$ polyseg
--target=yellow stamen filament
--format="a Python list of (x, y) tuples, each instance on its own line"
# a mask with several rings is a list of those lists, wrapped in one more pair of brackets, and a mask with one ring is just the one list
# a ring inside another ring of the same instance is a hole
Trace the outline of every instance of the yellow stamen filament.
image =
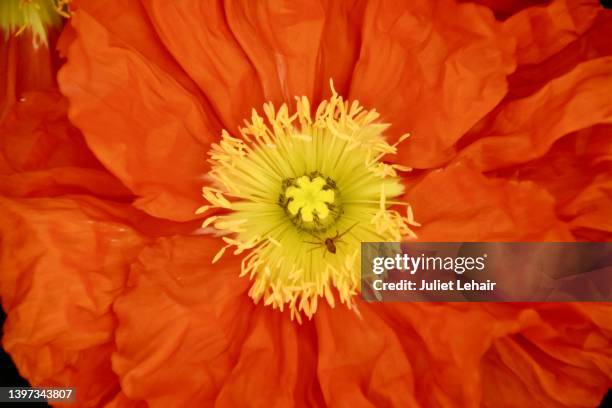
[(70, 18), (69, 6), (70, 0), (0, 0), (0, 30), (3, 31), (5, 36), (13, 33), (17, 36), (21, 35), (27, 30), (31, 30), (32, 34), (32, 39), (34, 48), (38, 48), (41, 44), (47, 45), (47, 30), (51, 27), (59, 27), (62, 23), (62, 18)]
[[(410, 206), (397, 198), (404, 193), (397, 171), (410, 171), (408, 167), (382, 162), (383, 158), (397, 153), (397, 145), (409, 136), (404, 134), (395, 144), (388, 144), (383, 135), (389, 125), (376, 122), (379, 116), (374, 110), (365, 110), (356, 100), (349, 104), (336, 93), (332, 86), (332, 96), (317, 107), (313, 116), (308, 98), (296, 98), (296, 112), (292, 115), (284, 104), (277, 111), (271, 103), (265, 104), (263, 118), (254, 110), (237, 138), (223, 130), (220, 142), (213, 145), (209, 154), (211, 186), (203, 187), (203, 196), (207, 203), (196, 212), (200, 214), (212, 209), (222, 210), (204, 219), (203, 228), (213, 226), (222, 236), (226, 244), (212, 260), (216, 263), (232, 246), (234, 255), (243, 254), (240, 274), (254, 281), (248, 293), (254, 300), (281, 310), (288, 308), (292, 317), (301, 322), (301, 313), (310, 318), (318, 309), (318, 299), (322, 298), (333, 307), (337, 296), (342, 304), (352, 307), (352, 299), (360, 287), (360, 242), (397, 241), (416, 236), (409, 226), (417, 226)], [(396, 207), (406, 207), (406, 215), (402, 215)]]

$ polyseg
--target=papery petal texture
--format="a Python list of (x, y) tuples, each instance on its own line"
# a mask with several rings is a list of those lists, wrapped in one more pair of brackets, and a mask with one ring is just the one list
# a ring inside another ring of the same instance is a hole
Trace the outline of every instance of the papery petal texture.
[[(455, 162), (466, 162), (482, 171), (489, 171), (539, 158), (545, 154), (556, 140), (570, 133), (599, 124), (609, 124), (612, 120), (612, 94), (608, 91), (612, 85), (612, 57), (605, 57), (582, 63), (567, 74), (551, 81), (536, 93), (527, 97), (515, 100), (504, 105), (483, 124), (484, 128), (478, 129), (479, 139), (468, 145), (457, 155)], [(466, 141), (471, 137), (468, 133)]]
[[(495, 242), (514, 241), (569, 241), (574, 240), (567, 225), (556, 216), (554, 198), (545, 190), (534, 183), (526, 181), (522, 182), (503, 179), (487, 178), (480, 173), (464, 165), (457, 164), (430, 173), (410, 189), (407, 194), (414, 206), (414, 211), (419, 213), (423, 226), (419, 231), (419, 239), (425, 242), (440, 241), (491, 241)], [(440, 190), (442, 184), (445, 188)]]
[(143, 251), (132, 267), (127, 291), (115, 304), (114, 309), (118, 319), (116, 338), (117, 351), (113, 356), (113, 368), (120, 377), (122, 388), (128, 397), (147, 401), (150, 406), (186, 405), (192, 403), (200, 405), (211, 405), (230, 371), (246, 331), (252, 302), (244, 294), (248, 283), (238, 278), (233, 263), (214, 270), (203, 263), (218, 250), (216, 241), (208, 237), (175, 237), (161, 239)]
[(380, 111), (384, 120), (392, 123), (391, 134), (412, 133), (411, 141), (400, 146), (400, 155), (404, 164), (419, 168), (437, 167), (449, 161), (455, 154), (454, 145), (460, 137), (499, 102), (507, 91), (506, 76), (514, 70), (514, 41), (505, 35), (500, 25), (486, 9), (472, 4), (457, 5), (450, 1), (419, 1), (399, 4), (389, 1), (368, 2), (364, 20), (364, 29), (361, 52), (353, 75), (350, 96)]
[(78, 401), (83, 406), (99, 406), (119, 391), (117, 379), (111, 368), (110, 357), (113, 347), (115, 320), (111, 310), (112, 303), (124, 287), (130, 264), (147, 240), (129, 224), (135, 210), (90, 198), (76, 197), (17, 199), (0, 198), (0, 230), (2, 238), (0, 289), (3, 307), (8, 316), (4, 327), (3, 346), (12, 356), (23, 375), (35, 386), (71, 386), (79, 388)]
[[(379, 112), (389, 144), (408, 132), (412, 135), (381, 160), (399, 165), (397, 181), (420, 226), (414, 228), (419, 241), (609, 241), (612, 237), (612, 52), (612, 13), (593, 0), (513, 1), (394, 0), (248, 1), (73, 0), (72, 15), (55, 48), (27, 53), (20, 40), (0, 38), (0, 294), (7, 317), (2, 341), (23, 376), (34, 386), (77, 386), (77, 406), (96, 407), (325, 407), (595, 407), (612, 383), (612, 308), (608, 303), (463, 303), (366, 303), (357, 297), (351, 306), (315, 299), (312, 319), (292, 320), (289, 312), (263, 295), (258, 303), (249, 298), (254, 276), (241, 276), (249, 248), (230, 247), (240, 220), (222, 233), (213, 220), (202, 226), (202, 187), (213, 187), (209, 153), (241, 156), (220, 140), (223, 128), (234, 135), (266, 102), (289, 105), (274, 113), (293, 115), (296, 96), (307, 96), (311, 108), (334, 94)], [(323, 240), (309, 243), (326, 256), (341, 256), (342, 242), (332, 252)], [(66, 60), (55, 82), (60, 55)]]
[[(186, 221), (194, 218), (202, 176), (206, 170), (205, 145), (220, 132), (216, 119), (210, 112), (206, 101), (198, 94), (193, 92), (194, 84), (179, 74), (183, 72), (155, 39), (143, 8), (136, 3), (124, 4), (117, 9), (102, 8), (102, 2), (87, 2), (76, 12), (72, 23), (78, 35), (68, 50), (68, 62), (60, 74), (61, 89), (70, 101), (70, 118), (83, 133), (89, 146), (104, 165), (108, 168), (139, 197), (135, 205), (153, 215), (178, 221)], [(134, 22), (139, 24), (139, 31), (134, 31)]]

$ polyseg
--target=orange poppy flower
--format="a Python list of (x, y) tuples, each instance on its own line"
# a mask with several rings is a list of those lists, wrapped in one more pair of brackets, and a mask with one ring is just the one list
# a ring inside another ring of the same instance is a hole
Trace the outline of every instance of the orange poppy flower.
[[(595, 407), (612, 384), (612, 309), (609, 304), (567, 303), (525, 304), (365, 303), (358, 296), (355, 250), (361, 240), (390, 241), (417, 236), (422, 241), (559, 241), (612, 239), (612, 76), (611, 13), (594, 1), (555, 0), (533, 6), (530, 2), (374, 1), (231, 1), (223, 2), (74, 0), (72, 18), (61, 36), (67, 61), (59, 73), (59, 89), (17, 94), (0, 123), (0, 292), (7, 317), (2, 344), (32, 385), (76, 386), (79, 406), (129, 407), (134, 406), (242, 406)], [(317, 239), (319, 230), (346, 233), (335, 254)]]

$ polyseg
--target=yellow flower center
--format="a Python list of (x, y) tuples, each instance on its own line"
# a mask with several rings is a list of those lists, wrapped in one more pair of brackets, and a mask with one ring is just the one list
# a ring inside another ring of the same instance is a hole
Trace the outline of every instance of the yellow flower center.
[(62, 22), (62, 17), (66, 18), (70, 17), (68, 4), (71, 0), (0, 0), (0, 29), (6, 35), (13, 33), (20, 35), (27, 30), (31, 30), (33, 45), (37, 49), (41, 42), (47, 46), (47, 30), (51, 27), (60, 27)]
[(324, 231), (331, 225), (336, 222), (341, 212), (341, 205), (339, 199), (339, 193), (335, 186), (335, 182), (330, 178), (326, 178), (317, 172), (295, 178), (284, 179), (282, 192), (279, 196), (279, 205), (284, 208), (288, 217), (294, 225), (302, 229), (312, 231)]
[[(334, 307), (336, 298), (350, 307), (360, 287), (360, 242), (394, 241), (416, 237), (409, 226), (417, 224), (407, 203), (395, 200), (404, 190), (397, 172), (411, 169), (383, 162), (383, 157), (397, 153), (396, 145), (409, 136), (403, 136), (393, 145), (388, 144), (383, 135), (389, 125), (376, 122), (378, 113), (365, 110), (355, 101), (350, 104), (337, 94), (332, 85), (332, 96), (318, 106), (313, 115), (307, 97), (297, 98), (296, 112), (290, 116), (288, 106), (282, 105), (277, 112), (270, 103), (264, 105), (265, 120), (253, 110), (251, 120), (240, 131), (240, 139), (223, 130), (221, 141), (213, 145), (209, 154), (212, 168), (209, 174), (212, 184), (203, 188), (203, 196), (208, 203), (196, 212), (203, 213), (214, 208), (221, 210), (203, 220), (203, 228), (213, 226), (226, 244), (213, 259), (213, 263), (218, 261), (228, 249), (233, 248), (233, 254), (243, 256), (240, 276), (247, 276), (254, 282), (248, 294), (255, 300), (282, 310), (289, 308), (292, 317), (301, 321), (301, 314), (311, 317), (316, 311), (319, 299), (323, 298)], [(397, 206), (406, 207), (406, 215), (400, 215)]]
[(287, 208), (292, 215), (297, 217), (306, 222), (313, 222), (316, 220), (325, 220), (328, 216), (330, 212), (328, 205), (334, 202), (334, 191), (329, 189), (322, 189), (326, 184), (325, 180), (318, 176), (313, 179), (307, 176), (302, 176), (297, 179), (295, 186), (291, 186), (286, 189), (285, 194), (288, 199)]

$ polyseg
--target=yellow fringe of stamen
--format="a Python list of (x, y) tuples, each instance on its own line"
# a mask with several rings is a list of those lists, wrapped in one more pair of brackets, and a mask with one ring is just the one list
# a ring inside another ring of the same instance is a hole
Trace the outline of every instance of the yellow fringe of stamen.
[[(364, 110), (356, 100), (350, 103), (337, 94), (331, 82), (332, 96), (318, 105), (313, 117), (309, 100), (305, 97), (296, 97), (296, 112), (290, 116), (288, 107), (284, 103), (277, 111), (271, 102), (264, 104), (262, 117), (253, 108), (250, 120), (240, 130), (240, 138), (234, 137), (224, 130), (221, 135), (221, 141), (212, 145), (208, 161), (213, 166), (209, 174), (216, 187), (204, 187), (202, 193), (208, 204), (196, 210), (198, 215), (213, 209), (224, 210), (206, 218), (202, 225), (203, 229), (210, 226), (232, 237), (224, 236), (223, 241), (227, 244), (214, 256), (213, 263), (217, 262), (230, 247), (235, 255), (247, 252), (242, 260), (240, 276), (246, 276), (253, 281), (249, 294), (256, 303), (260, 301), (282, 311), (288, 306), (292, 317), (301, 322), (301, 312), (310, 318), (317, 310), (319, 297), (324, 298), (332, 307), (336, 304), (333, 287), (342, 304), (352, 307), (352, 298), (357, 294), (360, 287), (359, 273), (355, 273), (360, 264), (359, 248), (344, 256), (343, 262), (336, 266), (327, 261), (325, 268), (309, 274), (297, 265), (292, 264), (283, 256), (273, 257), (274, 251), (283, 250), (281, 243), (271, 237), (253, 236), (246, 240), (240, 237), (246, 230), (247, 218), (236, 219), (230, 215), (238, 210), (237, 200), (247, 200), (236, 180), (242, 170), (237, 165), (250, 156), (257, 154), (258, 159), (248, 163), (255, 171), (269, 175), (271, 167), (280, 166), (271, 155), (272, 150), (293, 146), (294, 141), (310, 141), (314, 132), (327, 131), (331, 134), (330, 143), (336, 139), (347, 143), (347, 152), (357, 149), (367, 152), (363, 165), (379, 179), (398, 178), (398, 172), (411, 171), (410, 167), (380, 162), (384, 156), (397, 154), (397, 144), (406, 140), (410, 135), (404, 135), (394, 144), (388, 144), (380, 136), (389, 126), (375, 122), (380, 116), (375, 110)], [(406, 203), (393, 201), (388, 204), (384, 184), (381, 185), (378, 207), (370, 221), (377, 233), (394, 241), (417, 237), (409, 226), (420, 226), (415, 220), (410, 206)], [(398, 204), (406, 206), (406, 216), (387, 207)]]

